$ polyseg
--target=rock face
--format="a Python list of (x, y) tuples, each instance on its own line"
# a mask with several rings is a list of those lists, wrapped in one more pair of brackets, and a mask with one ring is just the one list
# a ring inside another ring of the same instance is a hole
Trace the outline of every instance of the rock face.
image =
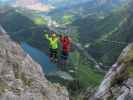
[(48, 82), (43, 73), (41, 66), (34, 61), (30, 56), (23, 51), (19, 45), (11, 40), (8, 35), (4, 34), (2, 28), (0, 34), (0, 100), (69, 100), (68, 93), (66, 89), (57, 84), (52, 84), (49, 82)]
[(133, 100), (133, 76), (129, 76), (128, 69), (129, 67), (133, 67), (133, 43), (131, 44), (129, 44), (123, 51), (117, 61), (112, 67), (107, 74), (101, 84), (97, 92), (94, 97), (94, 98), (90, 99), (93, 100)]

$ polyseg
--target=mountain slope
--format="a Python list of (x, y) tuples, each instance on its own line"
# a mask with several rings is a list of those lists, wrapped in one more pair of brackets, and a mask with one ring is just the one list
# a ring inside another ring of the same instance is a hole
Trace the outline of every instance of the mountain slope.
[[(43, 33), (44, 31), (48, 31), (48, 32), (50, 31), (48, 27), (44, 24), (45, 25), (39, 25), (35, 24), (38, 23), (38, 19), (36, 20), (37, 19), (33, 20), (34, 16), (33, 14), (27, 16), (27, 11), (26, 11), (21, 12), (21, 8), (19, 9), (11, 8), (7, 10), (4, 11), (4, 8), (1, 8), (2, 13), (0, 13), (0, 18), (1, 16), (0, 22), (1, 24), (8, 33), (13, 39), (18, 41), (21, 42), (19, 41), (24, 41), (29, 43), (35, 47), (39, 47), (37, 48), (43, 47), (40, 49), (44, 49), (44, 45), (45, 45), (47, 49), (47, 43), (43, 37)], [(42, 40), (41, 41), (41, 42), (38, 41)], [(26, 14), (24, 13), (26, 12)], [(40, 23), (40, 20), (39, 21)], [(42, 20), (41, 21), (42, 23)]]
[[(68, 0), (66, 6), (60, 7), (58, 7), (52, 11), (47, 14), (52, 17), (55, 20), (60, 23), (61, 21), (63, 24), (63, 19), (64, 21), (63, 17), (70, 16), (74, 17), (72, 18), (72, 22), (73, 20), (75, 21), (76, 19), (76, 21), (81, 19), (82, 18), (86, 18), (87, 15), (88, 17), (92, 15), (93, 17), (96, 16), (103, 17), (107, 14), (111, 12), (115, 7), (120, 6), (121, 6), (122, 3), (121, 0), (119, 0), (116, 2), (114, 2), (110, 0), (110, 2), (107, 1), (109, 0), (90, 0), (80, 1), (76, 1), (76, 2), (74, 0), (70, 1)], [(75, 2), (76, 3), (76, 4), (71, 3), (71, 2)], [(104, 3), (101, 2), (105, 1), (104, 2)], [(63, 3), (63, 0), (62, 1)]]
[(6, 33), (2, 33), (5, 31), (1, 30), (0, 31), (0, 81), (1, 79), (0, 86), (0, 100), (41, 100), (69, 100), (67, 91), (66, 91), (64, 87), (61, 87), (57, 84), (53, 84), (53, 86), (50, 82), (49, 83), (45, 77), (43, 72), (41, 66), (34, 61), (29, 55), (24, 52), (18, 44), (12, 41)]
[[(102, 55), (100, 56), (99, 57), (100, 61), (104, 63), (106, 65), (110, 65), (115, 62), (116, 59), (119, 55), (122, 49), (129, 43), (133, 41), (132, 26), (133, 26), (132, 21), (133, 20), (131, 16), (133, 15), (131, 14), (133, 13), (129, 12), (131, 8), (130, 7), (126, 7), (126, 9), (120, 14), (124, 17), (123, 18), (119, 23), (118, 26), (114, 27), (115, 28), (111, 30), (111, 31), (104, 34), (96, 41), (95, 42), (90, 48), (89, 51), (95, 50), (94, 51), (98, 50), (97, 54)], [(119, 16), (118, 18), (120, 18)], [(108, 27), (110, 27), (109, 25)], [(107, 51), (109, 52), (106, 52)]]
[[(72, 22), (71, 26), (75, 26), (77, 29), (77, 33), (78, 31), (80, 35), (79, 39), (83, 46), (85, 46), (89, 53), (100, 63), (101, 63), (106, 66), (109, 66), (114, 63), (117, 58), (122, 50), (127, 44), (127, 43), (132, 41), (132, 29), (129, 29), (130, 24), (132, 23), (130, 15), (129, 10), (130, 9), (127, 4), (124, 4), (116, 8), (110, 13), (106, 15), (102, 16), (98, 14), (96, 15), (98, 16), (91, 15), (87, 16), (84, 18), (80, 18)], [(131, 26), (132, 28), (132, 25)], [(106, 52), (107, 51), (109, 52)]]
[[(98, 70), (93, 68), (92, 66), (95, 66), (95, 63), (94, 65), (89, 61), (86, 60), (87, 57), (82, 57), (82, 54), (78, 51), (75, 49), (71, 52), (70, 57), (70, 62), (69, 66), (63, 67), (62, 64), (59, 64), (58, 67), (60, 69), (67, 72), (68, 73), (74, 78), (74, 81), (70, 82), (62, 79), (59, 79), (57, 77), (52, 78), (52, 81), (59, 82), (59, 80), (61, 80), (61, 82), (62, 84), (67, 86), (68, 89), (69, 87), (69, 92), (73, 92), (72, 93), (72, 94), (70, 93), (72, 99), (73, 98), (78, 96), (73, 94), (79, 94), (81, 90), (82, 92), (82, 89), (85, 89), (85, 91), (87, 86), (88, 88), (88, 85), (92, 87), (98, 86), (101, 81), (103, 77), (103, 74), (99, 73)], [(8, 32), (11, 31), (15, 31), (15, 36), (14, 33), (9, 33), (12, 38), (19, 41), (20, 42), (22, 41), (27, 42), (27, 43), (32, 45), (32, 46), (37, 48), (47, 54), (48, 53), (47, 51), (48, 49), (47, 44), (48, 44), (43, 35), (44, 30), (49, 32), (49, 30), (45, 25), (43, 26), (35, 25), (33, 22), (33, 20), (30, 20), (27, 16), (26, 18), (25, 13), (23, 14), (16, 12), (13, 10), (11, 13), (10, 11), (4, 14), (1, 14), (1, 18), (5, 20), (0, 20), (0, 23), (1, 21), (3, 26), (4, 24), (4, 28), (8, 30)], [(20, 20), (22, 19), (21, 25), (18, 25), (18, 29), (15, 29), (17, 24), (18, 24), (15, 20), (15, 19)], [(34, 26), (38, 28), (32, 29), (28, 29), (24, 27), (32, 27)], [(80, 87), (81, 89), (79, 92), (79, 88), (76, 87)], [(9, 25), (7, 28), (7, 23), (9, 23)], [(18, 31), (22, 29), (22, 30), (24, 31)], [(91, 75), (94, 77), (93, 79), (91, 76)], [(15, 24), (12, 23), (15, 21)], [(10, 15), (10, 17), (8, 16), (6, 15)], [(25, 30), (23, 30), (24, 29), (22, 28), (27, 29)], [(73, 71), (72, 73), (69, 71)], [(84, 63), (89, 62), (86, 64)], [(49, 76), (48, 79), (50, 79)], [(12, 13), (11, 15), (9, 14)], [(28, 26), (27, 24), (28, 22)], [(55, 29), (54, 31), (56, 31)], [(77, 65), (78, 63), (78, 67)], [(7, 19), (9, 20), (6, 20)], [(12, 27), (14, 28), (11, 28)]]
[[(95, 95), (91, 100), (100, 100), (98, 99), (104, 100), (102, 99), (109, 100), (132, 100), (133, 98), (132, 84), (133, 82), (133, 68), (132, 70), (133, 62), (133, 43), (130, 43), (122, 52), (118, 59), (117, 59), (116, 63), (112, 65), (112, 67), (106, 75)], [(128, 15), (127, 19), (120, 28), (119, 31), (115, 32), (112, 34), (110, 35), (113, 37), (108, 37), (108, 39), (114, 39), (114, 38), (119, 40), (120, 41), (132, 42), (133, 40), (132, 36), (133, 28), (132, 30), (133, 22), (133, 17), (132, 19), (133, 13), (131, 9), (133, 8), (133, 2), (131, 1), (126, 14)], [(119, 48), (118, 46), (117, 48)]]
[(95, 98), (91, 99), (93, 100), (97, 100), (101, 99), (108, 100), (132, 100), (133, 98), (133, 90), (132, 92), (133, 85), (132, 87), (133, 79), (132, 69), (133, 61), (132, 63), (133, 59), (133, 43), (129, 45), (123, 50), (123, 51), (117, 61), (112, 67), (106, 75), (104, 79), (99, 87), (99, 88), (96, 94), (95, 93)]
[(106, 5), (110, 6), (111, 5), (117, 5), (124, 1), (125, 0), (81, 0), (83, 1), (79, 0), (74, 1), (76, 0), (47, 0), (47, 3), (52, 4), (57, 7), (60, 6), (58, 7), (69, 6), (76, 5), (77, 4), (89, 2), (97, 5), (97, 6)]

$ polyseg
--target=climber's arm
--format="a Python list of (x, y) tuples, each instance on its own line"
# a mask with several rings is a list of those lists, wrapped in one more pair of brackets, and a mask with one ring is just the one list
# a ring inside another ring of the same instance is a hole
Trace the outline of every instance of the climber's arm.
[(45, 38), (48, 39), (49, 39), (49, 38), (48, 34), (45, 34)]
[(60, 34), (60, 41), (63, 42), (64, 37), (63, 33), (61, 36)]
[(49, 40), (49, 36), (47, 32), (46, 33), (45, 31), (44, 36), (47, 40)]

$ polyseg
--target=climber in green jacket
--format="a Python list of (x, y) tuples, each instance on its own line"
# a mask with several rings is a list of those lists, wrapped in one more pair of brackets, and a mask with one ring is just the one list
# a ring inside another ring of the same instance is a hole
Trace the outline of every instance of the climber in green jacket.
[(49, 56), (51, 61), (56, 62), (58, 61), (58, 55), (57, 57), (58, 53), (59, 43), (59, 39), (56, 34), (55, 32), (51, 32), (51, 33), (50, 37), (46, 32), (45, 34), (45, 38), (48, 40), (49, 44), (50, 52)]

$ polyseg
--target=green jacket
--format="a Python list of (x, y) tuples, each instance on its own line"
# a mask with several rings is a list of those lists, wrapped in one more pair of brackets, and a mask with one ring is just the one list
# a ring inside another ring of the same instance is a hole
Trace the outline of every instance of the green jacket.
[(57, 38), (56, 36), (53, 40), (52, 37), (49, 37), (48, 34), (45, 34), (46, 39), (49, 40), (50, 48), (53, 49), (58, 49), (59, 45), (58, 46), (59, 40), (58, 36)]

